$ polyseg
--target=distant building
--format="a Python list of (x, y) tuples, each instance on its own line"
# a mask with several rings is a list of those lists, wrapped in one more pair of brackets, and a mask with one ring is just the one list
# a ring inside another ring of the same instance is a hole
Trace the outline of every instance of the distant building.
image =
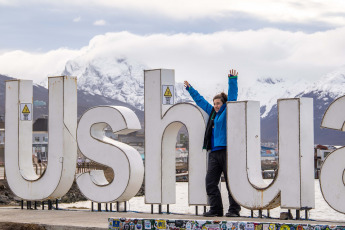
[(277, 148), (277, 144), (273, 142), (262, 142), (261, 145), (262, 147), (266, 147), (275, 148), (273, 149)]
[(176, 162), (179, 163), (187, 163), (188, 161), (188, 150), (185, 148), (176, 148)]
[(46, 106), (46, 102), (37, 100), (33, 101), (34, 108), (35, 107), (40, 108), (41, 107), (45, 107)]
[(316, 145), (314, 148), (314, 171), (315, 179), (318, 179), (320, 174), (321, 167), (326, 157), (333, 151), (339, 147), (334, 146), (320, 145)]
[(261, 146), (261, 159), (264, 160), (276, 161), (278, 158), (276, 149), (272, 147)]
[(3, 164), (4, 162), (4, 150), (5, 134), (5, 129), (4, 116), (0, 116), (0, 164)]
[(48, 117), (46, 116), (42, 116), (44, 117), (39, 118), (34, 122), (33, 127), (33, 152), (34, 158), (43, 162), (48, 160)]
[(261, 150), (260, 155), (261, 153), (261, 162), (262, 174), (264, 179), (272, 179), (275, 177), (277, 168), (278, 156), (278, 152), (275, 145), (272, 143), (273, 144), (268, 143), (270, 144), (265, 144), (261, 145)]
[(5, 129), (4, 116), (0, 116), (0, 145), (4, 145), (5, 137)]
[[(144, 130), (142, 129), (125, 135), (117, 135), (117, 138), (113, 138), (123, 143), (127, 144), (131, 146), (138, 146), (143, 147), (144, 145)], [(108, 135), (106, 131), (106, 136), (110, 135), (109, 134)], [(114, 135), (113, 133), (112, 135)]]

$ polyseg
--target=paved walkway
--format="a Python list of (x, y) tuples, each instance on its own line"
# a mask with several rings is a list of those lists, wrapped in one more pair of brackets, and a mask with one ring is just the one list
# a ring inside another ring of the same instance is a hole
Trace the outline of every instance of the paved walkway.
[(108, 229), (108, 218), (126, 218), (163, 219), (172, 219), (195, 220), (218, 220), (254, 222), (275, 223), (292, 223), (313, 224), (336, 225), (340, 225), (345, 226), (345, 222), (341, 223), (337, 222), (301, 221), (292, 220), (284, 221), (273, 219), (247, 218), (231, 218), (221, 217), (207, 218), (202, 216), (190, 215), (155, 214), (145, 213), (121, 212), (91, 212), (87, 210), (33, 210), (21, 209), (17, 207), (0, 207), (0, 224), (5, 222), (26, 223), (30, 223), (42, 225), (49, 229), (67, 229), (65, 230), (74, 229)]

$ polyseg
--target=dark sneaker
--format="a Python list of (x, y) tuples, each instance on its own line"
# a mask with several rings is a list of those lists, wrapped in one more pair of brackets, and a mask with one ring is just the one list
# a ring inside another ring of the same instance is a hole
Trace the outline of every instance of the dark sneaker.
[(227, 217), (240, 217), (240, 216), (239, 212), (231, 211), (227, 213), (224, 215)]
[(223, 216), (223, 212), (215, 211), (210, 210), (210, 211), (203, 213), (203, 216), (208, 217), (221, 217)]

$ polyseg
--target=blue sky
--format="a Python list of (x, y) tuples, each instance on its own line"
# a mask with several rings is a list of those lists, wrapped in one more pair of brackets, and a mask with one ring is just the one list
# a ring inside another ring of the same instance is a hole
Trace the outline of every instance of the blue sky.
[(84, 55), (90, 59), (101, 56), (112, 55), (124, 56), (152, 68), (176, 68), (177, 80), (189, 79), (197, 81), (201, 77), (205, 79), (214, 74), (221, 83), (221, 76), (226, 75), (228, 68), (237, 68), (248, 80), (260, 77), (272, 77), (292, 79), (304, 78), (312, 80), (319, 78), (345, 64), (345, 2), (340, 0), (317, 1), (275, 0), (217, 0), (213, 1), (199, 0), (145, 0), (141, 1), (133, 0), (58, 0), (43, 1), (39, 0), (0, 0), (0, 74), (40, 81), (48, 76), (60, 73), (67, 61)]

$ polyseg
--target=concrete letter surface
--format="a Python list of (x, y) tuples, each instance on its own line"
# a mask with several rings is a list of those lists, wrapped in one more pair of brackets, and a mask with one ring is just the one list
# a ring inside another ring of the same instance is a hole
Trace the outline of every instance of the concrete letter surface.
[(227, 103), (228, 143), (228, 178), (231, 192), (237, 202), (244, 207), (251, 209), (270, 209), (281, 205), (282, 208), (289, 208), (300, 209), (304, 207), (314, 208), (315, 204), (314, 197), (313, 160), (314, 155), (313, 150), (313, 108), (312, 99), (308, 98), (297, 98), (293, 99), (282, 99), (278, 100), (279, 163), (278, 175), (270, 185), (266, 184), (262, 177), (261, 169), (260, 148), (260, 107), (259, 102), (253, 101), (233, 102)]
[(5, 149), (5, 165), (7, 180), (12, 191), (21, 198), (27, 200), (35, 200), (52, 199), (62, 197), (70, 188), (73, 182), (76, 168), (77, 148), (76, 138), (77, 118), (77, 87), (76, 78), (72, 77), (49, 77), (49, 126), (48, 164), (45, 172), (40, 178), (34, 171), (32, 159), (32, 120), (22, 120), (19, 108), (22, 103), (32, 104), (32, 81), (22, 80), (6, 81), (6, 119), (5, 128), (6, 132)]
[(141, 156), (134, 148), (121, 142), (114, 140), (105, 136), (104, 129), (109, 125), (115, 134), (127, 134), (141, 129), (140, 123), (137, 117), (133, 111), (125, 107), (119, 106), (98, 106), (90, 109), (82, 115), (78, 125), (77, 134), (78, 146), (82, 153), (88, 158), (103, 165), (110, 167), (114, 172), (114, 179), (109, 183), (105, 178), (103, 170), (95, 170), (77, 175), (77, 184), (83, 194), (89, 199), (96, 202), (127, 201), (137, 194), (143, 182), (144, 168)]
[[(344, 172), (345, 168), (345, 148), (343, 147), (330, 153), (326, 158), (321, 168), (320, 181), (320, 185), (322, 194), (327, 203), (334, 209), (339, 212), (345, 213), (345, 176)], [(330, 104), (324, 115), (321, 125), (321, 127), (344, 131), (345, 131), (345, 125), (344, 127), (345, 118), (344, 114), (345, 108), (345, 96), (342, 96)]]
[(169, 95), (167, 91), (167, 87), (174, 87), (175, 83), (174, 70), (157, 69), (159, 70), (145, 70), (145, 202), (151, 204), (168, 204), (175, 203), (176, 199), (176, 189), (175, 185), (176, 181), (175, 167), (176, 149), (176, 139), (179, 129), (185, 124), (189, 135), (189, 158), (188, 162), (189, 166), (189, 205), (202, 205), (207, 204), (207, 199), (205, 186), (206, 164), (206, 151), (202, 149), (205, 129), (205, 118), (200, 108), (189, 103), (171, 104), (167, 104), (165, 100), (162, 96)]

